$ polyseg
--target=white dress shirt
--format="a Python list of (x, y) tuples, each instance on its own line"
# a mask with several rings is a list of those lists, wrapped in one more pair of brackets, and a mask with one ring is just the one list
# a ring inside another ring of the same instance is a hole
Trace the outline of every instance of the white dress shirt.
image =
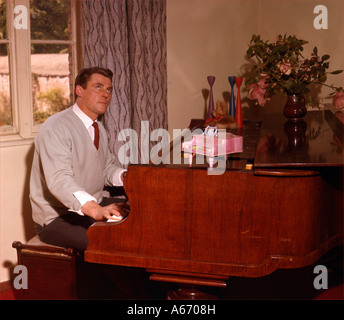
[[(94, 131), (94, 127), (92, 126), (93, 122), (94, 121), (90, 118), (80, 109), (76, 103), (75, 103), (72, 108), (73, 112), (78, 116), (85, 126), (89, 133), (92, 140), (93, 142), (94, 140), (95, 133)], [(97, 202), (97, 199), (95, 198), (91, 195), (84, 191), (78, 191), (73, 193), (74, 196), (82, 206), (87, 202), (89, 201), (93, 201)], [(125, 169), (120, 169), (115, 172), (113, 179), (113, 184), (116, 185), (123, 185), (121, 178), (121, 175), (127, 170)], [(77, 211), (69, 209), (69, 211), (73, 211), (79, 213), (77, 214), (83, 215), (82, 211)]]

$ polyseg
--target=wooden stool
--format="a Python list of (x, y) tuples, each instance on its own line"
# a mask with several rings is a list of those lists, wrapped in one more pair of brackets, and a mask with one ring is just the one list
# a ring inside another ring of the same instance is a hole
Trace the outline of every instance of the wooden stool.
[(24, 244), (18, 241), (13, 242), (12, 247), (17, 249), (18, 265), (24, 265), (27, 269), (28, 285), (28, 289), (21, 289), (23, 300), (44, 299), (77, 299), (76, 260), (78, 253), (75, 249), (70, 248), (66, 248), (50, 245), (40, 241), (39, 237), (36, 236)]

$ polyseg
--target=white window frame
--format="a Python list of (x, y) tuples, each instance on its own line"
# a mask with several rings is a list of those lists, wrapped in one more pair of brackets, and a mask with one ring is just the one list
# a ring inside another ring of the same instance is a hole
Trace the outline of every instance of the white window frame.
[[(72, 49), (72, 65), (73, 63), (72, 78), (74, 79), (77, 73), (77, 0), (71, 0), (71, 29), (72, 35), (70, 40), (63, 41), (59, 40), (31, 40), (30, 21), (30, 0), (6, 0), (6, 19), (8, 35), (8, 39), (4, 40), (0, 40), (1, 43), (7, 43), (9, 47), (10, 92), (11, 96), (12, 120), (12, 125), (0, 127), (0, 147), (25, 144), (31, 144), (34, 138), (39, 129), (40, 125), (34, 124), (33, 117), (32, 77), (31, 76), (31, 44), (45, 43), (52, 44), (62, 44), (71, 45)], [(28, 29), (15, 29), (13, 25), (15, 16), (14, 8), (19, 5), (23, 5), (27, 8), (28, 20)]]

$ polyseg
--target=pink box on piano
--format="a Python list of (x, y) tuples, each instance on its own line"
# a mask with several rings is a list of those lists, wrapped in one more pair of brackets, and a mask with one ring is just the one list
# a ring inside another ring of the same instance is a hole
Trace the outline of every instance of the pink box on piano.
[(185, 152), (202, 154), (208, 156), (215, 156), (225, 154), (243, 152), (243, 137), (232, 134), (227, 132), (225, 139), (214, 137), (210, 137), (203, 135), (197, 135), (193, 136), (192, 140), (187, 142), (183, 142), (183, 151)]

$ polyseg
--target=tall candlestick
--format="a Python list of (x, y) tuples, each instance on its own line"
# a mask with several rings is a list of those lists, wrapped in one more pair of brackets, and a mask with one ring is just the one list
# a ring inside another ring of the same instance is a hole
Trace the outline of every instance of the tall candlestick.
[(208, 76), (207, 79), (210, 86), (210, 91), (208, 107), (208, 112), (207, 117), (210, 118), (212, 117), (212, 113), (214, 109), (213, 91), (213, 85), (215, 81), (215, 77), (213, 76)]
[(236, 85), (238, 89), (236, 106), (235, 117), (235, 121), (237, 122), (238, 126), (239, 129), (243, 127), (242, 109), (241, 102), (240, 91), (240, 87), (242, 83), (243, 78), (241, 77), (236, 77), (235, 80)]
[(233, 118), (235, 115), (235, 100), (234, 91), (235, 77), (233, 76), (229, 76), (228, 79), (229, 82), (231, 87), (231, 96), (230, 101), (229, 116), (230, 114)]

